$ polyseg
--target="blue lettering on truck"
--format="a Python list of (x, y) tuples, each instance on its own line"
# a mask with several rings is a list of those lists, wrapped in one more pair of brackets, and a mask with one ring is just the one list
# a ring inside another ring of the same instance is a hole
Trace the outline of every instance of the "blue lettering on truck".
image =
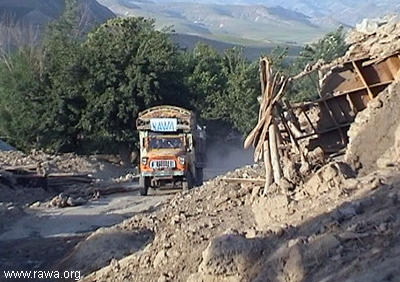
[(151, 119), (150, 122), (151, 130), (157, 132), (173, 132), (177, 131), (177, 119), (171, 118), (154, 118), (156, 119)]

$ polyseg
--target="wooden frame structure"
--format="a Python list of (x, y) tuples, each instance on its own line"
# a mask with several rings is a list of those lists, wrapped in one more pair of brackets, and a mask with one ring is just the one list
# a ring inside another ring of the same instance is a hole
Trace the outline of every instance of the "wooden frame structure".
[[(288, 78), (272, 72), (268, 58), (262, 58), (260, 62), (260, 76), (262, 93), (258, 124), (245, 140), (244, 147), (248, 148), (252, 144), (255, 148), (254, 161), (264, 160), (266, 172), (265, 190), (274, 182), (279, 184), (282, 174), (279, 160), (283, 143), (290, 144), (296, 148), (305, 167), (309, 167), (305, 153), (301, 151), (299, 144), (303, 139), (309, 139), (308, 151), (312, 150), (316, 147), (321, 147), (326, 155), (334, 155), (340, 153), (346, 146), (348, 142), (347, 132), (358, 113), (366, 108), (368, 103), (392, 83), (400, 78), (400, 52), (384, 58), (372, 60), (365, 58), (354, 59), (338, 64), (322, 66), (318, 63), (297, 76)], [(289, 84), (317, 71), (321, 77), (325, 70), (325, 76), (320, 78), (320, 98), (314, 101), (292, 105), (286, 101), (281, 101)], [(310, 118), (311, 112), (318, 112), (318, 119)], [(306, 122), (300, 123), (301, 114)]]
[[(368, 61), (368, 58), (349, 61), (329, 71), (324, 80), (319, 99), (310, 102), (293, 105), (287, 105), (286, 110), (293, 111), (297, 109), (300, 114), (304, 114), (308, 123), (307, 127), (313, 130), (297, 137), (297, 139), (312, 138), (317, 138), (316, 142), (310, 142), (321, 146), (327, 154), (336, 153), (347, 146), (348, 141), (347, 132), (355, 117), (358, 113), (366, 108), (368, 103), (392, 83), (400, 78), (400, 55), (396, 54), (375, 62)], [(313, 124), (309, 118), (308, 113), (312, 108), (318, 108), (320, 113), (318, 124)], [(300, 127), (298, 131), (305, 132)]]

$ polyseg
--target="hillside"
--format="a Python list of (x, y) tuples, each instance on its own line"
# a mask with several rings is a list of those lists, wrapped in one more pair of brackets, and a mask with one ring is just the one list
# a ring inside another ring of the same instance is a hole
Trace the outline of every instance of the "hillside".
[[(176, 0), (173, 2), (186, 2), (195, 3), (216, 4), (229, 5), (233, 4), (248, 5), (264, 5), (268, 7), (278, 6), (298, 12), (308, 16), (312, 22), (332, 21), (336, 21), (353, 26), (365, 18), (371, 18), (384, 15), (388, 13), (399, 13), (400, 9), (400, 0), (348, 0), (344, 1), (332, 0), (319, 1), (313, 0), (289, 0), (285, 1), (273, 0), (237, 0), (233, 1), (221, 0)], [(169, 0), (155, 0), (155, 2), (162, 3), (172, 2)]]
[[(34, 43), (38, 41), (42, 32), (47, 24), (56, 19), (62, 14), (64, 7), (64, 0), (33, 0), (29, 1), (19, 0), (4, 0), (0, 2), (0, 47), (3, 47)], [(80, 22), (82, 30), (89, 30), (95, 25), (115, 16), (109, 9), (101, 5), (96, 0), (84, 0), (80, 2), (81, 18)]]
[(118, 15), (127, 16), (140, 16), (156, 18), (158, 27), (172, 26), (178, 33), (195, 35), (219, 41), (249, 45), (263, 43), (286, 44), (284, 43), (303, 44), (315, 40), (328, 31), (335, 29), (338, 25), (353, 26), (365, 18), (373, 18), (387, 14), (400, 12), (400, 0), (388, 1), (368, 0), (364, 1), (356, 0), (340, 1), (332, 0), (325, 1), (305, 0), (289, 0), (284, 2), (275, 0), (239, 0), (235, 1), (217, 0), (132, 0), (99, 0), (99, 2), (108, 7)]
[[(237, 44), (220, 41), (209, 39), (202, 37), (194, 35), (176, 33), (172, 33), (170, 37), (176, 43), (183, 49), (191, 50), (195, 47), (197, 43), (201, 42), (209, 45), (221, 52), (227, 49), (235, 47), (235, 46), (243, 49), (243, 53), (246, 58), (250, 60), (255, 60), (259, 59), (260, 55), (265, 54), (269, 54), (274, 47), (275, 49), (275, 45), (271, 44), (267, 44), (258, 46), (257, 45), (251, 46), (245, 44), (235, 43)], [(292, 45), (288, 45), (289, 49), (289, 58), (297, 56), (301, 49), (301, 46)]]
[(196, 35), (215, 40), (236, 43), (242, 43), (246, 45), (265, 44), (277, 43), (282, 44), (300, 44), (314, 40), (339, 24), (338, 22), (328, 22), (328, 24), (319, 25), (315, 25), (307, 15), (280, 7), (275, 7), (269, 8), (262, 5), (235, 5), (229, 4), (225, 5), (182, 2), (175, 2), (171, 6), (171, 2), (159, 1), (107, 0), (100, 0), (99, 2), (108, 7), (116, 14), (126, 16), (141, 16), (155, 18), (159, 27), (167, 26), (171, 26), (179, 33)]

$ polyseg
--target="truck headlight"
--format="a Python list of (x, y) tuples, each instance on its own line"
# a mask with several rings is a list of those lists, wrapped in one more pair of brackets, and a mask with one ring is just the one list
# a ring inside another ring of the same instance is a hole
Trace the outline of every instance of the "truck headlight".
[(146, 165), (148, 161), (148, 158), (147, 157), (143, 157), (141, 160), (143, 165)]
[(183, 165), (185, 164), (185, 157), (179, 156), (178, 159), (180, 164)]

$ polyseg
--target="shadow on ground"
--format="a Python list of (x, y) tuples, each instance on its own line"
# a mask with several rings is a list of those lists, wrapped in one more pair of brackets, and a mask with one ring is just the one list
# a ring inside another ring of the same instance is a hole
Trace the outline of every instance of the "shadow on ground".
[(390, 179), (383, 185), (352, 202), (346, 202), (330, 212), (322, 214), (298, 226), (289, 226), (280, 232), (268, 233), (262, 238), (247, 239), (244, 235), (232, 234), (224, 235), (213, 240), (204, 252), (202, 262), (199, 267), (199, 272), (193, 275), (191, 281), (214, 279), (239, 276), (244, 277), (244, 281), (374, 281), (399, 281), (400, 273), (400, 225), (400, 182), (398, 177)]

